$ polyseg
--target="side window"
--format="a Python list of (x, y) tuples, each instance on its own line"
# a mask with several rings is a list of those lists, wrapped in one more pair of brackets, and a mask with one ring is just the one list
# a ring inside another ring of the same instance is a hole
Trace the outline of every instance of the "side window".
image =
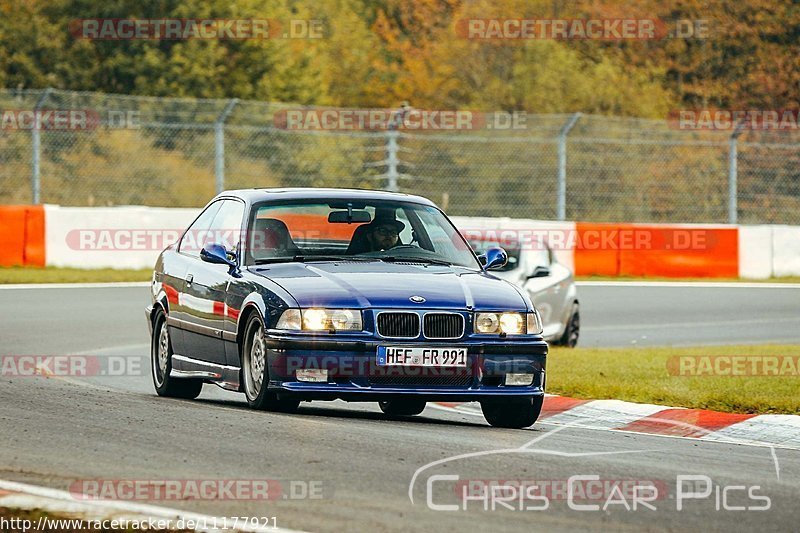
[(211, 224), (209, 239), (212, 242), (223, 245), (228, 252), (237, 253), (239, 245), (241, 234), (242, 221), (244, 213), (244, 204), (236, 200), (223, 200), (219, 209)]
[(551, 259), (550, 252), (548, 248), (542, 249), (534, 249), (530, 251), (529, 261), (532, 268), (539, 266), (549, 267), (551, 263)]
[(207, 234), (213, 220), (220, 208), (222, 203), (221, 201), (217, 201), (208, 206), (188, 229), (184, 234), (180, 241), (178, 251), (187, 255), (199, 258), (200, 252), (206, 241)]

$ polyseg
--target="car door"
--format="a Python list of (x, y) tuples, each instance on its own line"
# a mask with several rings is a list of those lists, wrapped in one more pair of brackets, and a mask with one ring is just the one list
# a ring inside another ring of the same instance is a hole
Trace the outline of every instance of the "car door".
[[(546, 246), (523, 250), (521, 261), (523, 274), (526, 278), (522, 284), (542, 317), (543, 327), (545, 338), (556, 334), (562, 329), (561, 318), (563, 307), (563, 301), (565, 289), (564, 283), (568, 276), (568, 272), (563, 266), (553, 262), (553, 254)], [(527, 277), (532, 275), (537, 267), (546, 267), (549, 272), (546, 276), (536, 277)]]
[(570, 289), (573, 281), (570, 269), (558, 262), (552, 250), (548, 248), (548, 253), (550, 264), (550, 276), (552, 283), (552, 328), (553, 334), (559, 334), (563, 333), (564, 328), (571, 315), (572, 308), (573, 296)]
[(186, 279), (189, 271), (200, 258), (201, 241), (207, 234), (211, 225), (221, 205), (222, 201), (215, 201), (207, 206), (183, 234), (178, 244), (174, 265), (164, 277), (164, 285), (169, 294), (175, 294), (174, 298), (170, 297), (169, 319), (170, 331), (170, 338), (173, 350), (177, 354), (190, 356), (190, 350), (186, 343), (185, 327), (189, 318), (189, 309), (186, 298)]
[[(184, 329), (184, 344), (187, 351), (184, 355), (196, 359), (225, 366), (226, 362), (222, 333), (227, 310), (225, 300), (228, 286), (231, 279), (230, 267), (226, 265), (209, 263), (202, 260), (198, 253), (197, 257), (193, 258), (187, 271), (182, 301), (186, 314)], [(204, 239), (201, 244), (216, 243), (225, 246), (230, 258), (236, 258), (240, 248), (241, 228), (244, 211), (244, 203), (237, 199), (223, 199)]]

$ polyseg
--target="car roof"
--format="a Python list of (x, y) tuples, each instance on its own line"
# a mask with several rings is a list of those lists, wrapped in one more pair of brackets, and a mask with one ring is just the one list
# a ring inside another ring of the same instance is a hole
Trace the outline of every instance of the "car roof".
[(391, 200), (417, 203), (426, 205), (435, 206), (433, 202), (423, 197), (401, 193), (376, 190), (336, 188), (253, 188), (249, 189), (228, 190), (221, 193), (216, 197), (232, 196), (243, 199), (250, 204), (265, 201), (299, 200), (306, 199), (336, 199), (373, 200)]

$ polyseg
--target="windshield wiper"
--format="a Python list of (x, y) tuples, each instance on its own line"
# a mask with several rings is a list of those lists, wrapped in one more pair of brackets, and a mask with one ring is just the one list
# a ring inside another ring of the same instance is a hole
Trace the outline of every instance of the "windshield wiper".
[(447, 266), (452, 266), (452, 263), (443, 260), (437, 259), (414, 257), (406, 257), (389, 256), (385, 257), (381, 257), (380, 260), (387, 262), (398, 262), (421, 263), (438, 265)]
[(380, 259), (376, 258), (372, 258), (352, 256), (320, 255), (299, 255), (259, 259), (255, 259), (255, 264), (266, 264), (275, 263), (296, 262), (323, 261), (376, 261)]

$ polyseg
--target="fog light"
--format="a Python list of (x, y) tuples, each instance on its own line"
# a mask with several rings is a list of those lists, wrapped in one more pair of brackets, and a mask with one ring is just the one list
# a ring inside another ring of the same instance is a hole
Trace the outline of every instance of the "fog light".
[(505, 377), (505, 385), (510, 386), (527, 386), (533, 383), (534, 374), (522, 373), (508, 373)]
[(328, 382), (328, 371), (325, 369), (297, 369), (296, 372), (296, 377), (298, 381), (319, 383), (320, 382)]

